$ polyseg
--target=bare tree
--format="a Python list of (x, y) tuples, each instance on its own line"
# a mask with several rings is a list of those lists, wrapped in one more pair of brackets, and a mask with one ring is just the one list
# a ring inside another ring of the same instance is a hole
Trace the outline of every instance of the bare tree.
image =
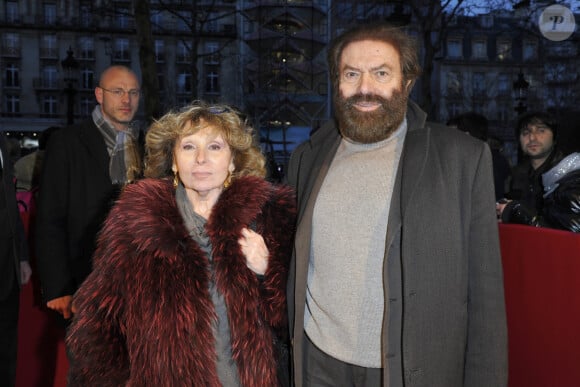
[(435, 114), (435, 105), (433, 101), (432, 80), (436, 57), (441, 51), (446, 38), (447, 28), (450, 22), (462, 8), (466, 0), (423, 1), (425, 0), (412, 0), (408, 3), (411, 7), (414, 19), (419, 30), (423, 51), (422, 64), (423, 72), (420, 84), (421, 107), (430, 114)]
[(157, 74), (157, 69), (153, 47), (153, 41), (150, 18), (149, 0), (133, 0), (133, 4), (135, 16), (135, 21), (139, 50), (139, 55), (142, 77), (142, 88), (144, 95), (145, 115), (148, 121), (159, 117), (161, 114), (160, 108), (159, 85)]
[[(219, 21), (231, 18), (235, 18), (237, 11), (235, 8), (235, 2), (233, 7), (227, 7), (219, 6), (222, 2), (216, 0), (200, 2), (195, 0), (176, 6), (175, 1), (165, 0), (158, 0), (156, 4), (156, 8), (154, 12), (160, 12), (171, 16), (176, 19), (182, 27), (182, 33), (179, 34), (179, 38), (182, 42), (184, 47), (189, 51), (191, 60), (189, 69), (191, 76), (190, 83), (191, 95), (191, 99), (194, 100), (198, 98), (198, 87), (199, 81), (198, 59), (205, 57), (219, 55), (222, 50), (227, 46), (236, 40), (235, 26), (232, 31), (216, 31), (211, 27)], [(201, 52), (199, 47), (202, 41), (209, 38), (220, 40), (220, 46), (215, 51), (209, 52)], [(162, 24), (155, 27), (162, 32), (168, 32)]]

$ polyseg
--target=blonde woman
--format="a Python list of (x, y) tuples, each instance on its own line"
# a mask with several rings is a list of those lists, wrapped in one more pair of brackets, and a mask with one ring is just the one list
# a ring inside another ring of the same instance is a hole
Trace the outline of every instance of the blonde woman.
[(283, 344), (287, 329), (285, 287), (295, 219), (295, 199), (291, 190), (283, 186), (274, 186), (265, 180), (265, 159), (254, 144), (251, 130), (233, 107), (197, 102), (180, 111), (169, 113), (154, 123), (147, 133), (145, 179), (126, 187), (105, 223), (94, 259), (94, 270), (75, 296), (74, 304), (77, 311), (66, 341), (71, 359), (69, 379), (72, 386), (112, 385), (155, 386), (274, 386), (288, 383)]

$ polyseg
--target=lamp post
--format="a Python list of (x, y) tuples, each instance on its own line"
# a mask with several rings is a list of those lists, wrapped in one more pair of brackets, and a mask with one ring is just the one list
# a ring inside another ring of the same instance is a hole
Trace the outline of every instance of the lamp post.
[(61, 61), (61, 65), (65, 72), (64, 80), (66, 84), (64, 91), (67, 97), (67, 125), (73, 124), (74, 120), (74, 95), (76, 94), (76, 90), (74, 87), (75, 76), (75, 72), (79, 67), (79, 63), (74, 57), (73, 52), (71, 46), (67, 51), (67, 57)]
[(525, 79), (524, 75), (520, 69), (517, 80), (513, 82), (513, 88), (515, 95), (516, 106), (514, 109), (520, 116), (527, 111), (527, 107), (526, 103), (528, 94), (529, 82)]

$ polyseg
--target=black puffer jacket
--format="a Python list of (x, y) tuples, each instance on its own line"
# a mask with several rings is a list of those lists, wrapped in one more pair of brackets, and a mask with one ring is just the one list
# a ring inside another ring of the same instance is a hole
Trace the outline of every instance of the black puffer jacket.
[(502, 222), (507, 223), (514, 223), (525, 224), (540, 227), (545, 227), (561, 229), (576, 232), (580, 232), (580, 153), (574, 153), (565, 158), (544, 175), (561, 176), (550, 184), (546, 184), (546, 176), (543, 176), (546, 193), (544, 197), (544, 203), (542, 211), (537, 214), (519, 201), (511, 201), (505, 208), (502, 214)]
[(559, 187), (551, 194), (545, 198), (544, 207), (544, 218), (557, 228), (566, 229), (575, 232), (580, 232), (580, 170), (576, 170), (564, 176), (559, 182)]

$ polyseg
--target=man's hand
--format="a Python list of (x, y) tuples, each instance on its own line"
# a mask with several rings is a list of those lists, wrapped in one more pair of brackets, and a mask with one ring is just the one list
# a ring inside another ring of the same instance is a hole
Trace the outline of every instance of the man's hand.
[(22, 285), (23, 285), (27, 284), (30, 279), (32, 272), (31, 268), (28, 261), (21, 261), (20, 264), (20, 281)]
[(496, 214), (499, 222), (501, 222), (502, 214), (506, 206), (511, 200), (506, 199), (502, 199), (497, 202), (496, 203)]
[(47, 307), (59, 313), (66, 319), (71, 318), (73, 313), (72, 308), (72, 295), (69, 295), (53, 299), (47, 302)]

